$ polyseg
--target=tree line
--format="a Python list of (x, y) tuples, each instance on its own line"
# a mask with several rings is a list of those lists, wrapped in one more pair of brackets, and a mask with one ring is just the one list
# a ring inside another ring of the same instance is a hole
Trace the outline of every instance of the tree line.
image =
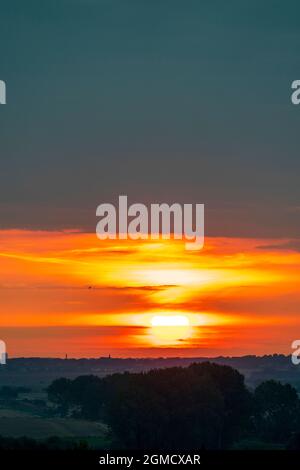
[(65, 416), (70, 415), (92, 420), (101, 420), (109, 425), (115, 438), (115, 446), (133, 449), (193, 449), (198, 448), (219, 449), (231, 448), (242, 440), (253, 439), (268, 443), (292, 446), (299, 441), (300, 425), (300, 401), (296, 391), (291, 385), (273, 381), (265, 381), (254, 390), (250, 391), (245, 384), (243, 375), (231, 367), (206, 362), (192, 364), (188, 367), (177, 367), (153, 370), (146, 373), (128, 373), (116, 374), (102, 378), (94, 376), (81, 376), (73, 380), (62, 378), (54, 381), (48, 388), (48, 399), (56, 405), (58, 414)]

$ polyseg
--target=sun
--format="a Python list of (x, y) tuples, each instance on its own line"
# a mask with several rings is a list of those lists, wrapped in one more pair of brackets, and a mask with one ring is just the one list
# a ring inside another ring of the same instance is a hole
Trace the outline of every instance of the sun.
[(155, 315), (151, 320), (151, 325), (154, 327), (166, 327), (170, 326), (179, 327), (189, 326), (190, 322), (187, 316), (183, 315)]
[(151, 320), (151, 333), (152, 341), (155, 345), (164, 346), (175, 346), (180, 344), (191, 336), (191, 327), (190, 322), (188, 317), (184, 315), (154, 315)]

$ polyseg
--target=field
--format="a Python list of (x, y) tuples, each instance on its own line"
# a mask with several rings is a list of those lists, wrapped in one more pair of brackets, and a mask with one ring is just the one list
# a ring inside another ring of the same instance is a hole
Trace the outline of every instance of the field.
[(95, 437), (104, 438), (107, 433), (107, 428), (103, 425), (99, 423), (90, 422), (82, 420), (78, 420), (67, 418), (40, 418), (22, 415), (22, 413), (11, 410), (0, 410), (0, 435), (8, 437), (18, 437), (25, 436), (37, 439), (44, 439), (53, 436), (64, 437), (68, 438), (75, 437), (81, 437), (83, 438), (92, 436)]
[(109, 444), (108, 429), (104, 424), (68, 418), (42, 418), (31, 416), (26, 413), (9, 409), (0, 409), (0, 436), (7, 437), (12, 437), (16, 438), (25, 436), (29, 438), (40, 440), (55, 436), (66, 439), (70, 439), (75, 441), (84, 440), (94, 447), (101, 448)]

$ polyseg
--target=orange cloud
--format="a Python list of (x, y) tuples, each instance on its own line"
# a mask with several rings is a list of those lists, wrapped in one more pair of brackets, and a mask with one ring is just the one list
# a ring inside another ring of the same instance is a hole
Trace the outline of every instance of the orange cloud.
[[(169, 355), (174, 351), (183, 355), (210, 351), (211, 356), (222, 348), (229, 353), (238, 351), (240, 337), (240, 352), (256, 353), (267, 352), (289, 352), (290, 343), (299, 325), (300, 275), (298, 267), (300, 260), (297, 241), (215, 238), (207, 239), (204, 250), (197, 252), (187, 252), (181, 242), (169, 241), (99, 241), (94, 234), (75, 232), (47, 232), (13, 230), (0, 232), (0, 330), (8, 335), (13, 354), (23, 354), (27, 338), (31, 345), (31, 354), (46, 355), (54, 351), (55, 336), (61, 340), (65, 338), (73, 355), (81, 355), (85, 351), (98, 355), (107, 350), (123, 353), (160, 355), (160, 349)], [(179, 330), (172, 340), (159, 332), (159, 341), (152, 336), (151, 317), (157, 315), (184, 315), (192, 326), (190, 336)], [(44, 339), (31, 341), (30, 335), (39, 330)], [(75, 329), (83, 334), (72, 338)], [(104, 334), (97, 341), (101, 327)], [(90, 334), (93, 327), (98, 335)]]

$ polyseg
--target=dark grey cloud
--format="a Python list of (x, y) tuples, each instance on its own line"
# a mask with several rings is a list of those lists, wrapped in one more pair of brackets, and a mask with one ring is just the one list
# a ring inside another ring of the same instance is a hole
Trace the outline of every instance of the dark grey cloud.
[(188, 5), (180, 0), (141, 2), (136, 0), (40, 2), (36, 0), (5, 0), (1, 3), (0, 26), (0, 78), (7, 81), (8, 105), (0, 107), (0, 217), (1, 227), (53, 228), (74, 227), (92, 231), (95, 225), (94, 212), (99, 203), (112, 200), (122, 193), (140, 202), (159, 201), (204, 202), (207, 206), (207, 233), (216, 235), (296, 237), (300, 227), (297, 215), (288, 210), (299, 205), (300, 192), (298, 178), (300, 167), (298, 141), (300, 109), (290, 104), (290, 83), (299, 77), (299, 2), (292, 0), (283, 3), (275, 0), (244, 2), (202, 1), (191, 0)]

